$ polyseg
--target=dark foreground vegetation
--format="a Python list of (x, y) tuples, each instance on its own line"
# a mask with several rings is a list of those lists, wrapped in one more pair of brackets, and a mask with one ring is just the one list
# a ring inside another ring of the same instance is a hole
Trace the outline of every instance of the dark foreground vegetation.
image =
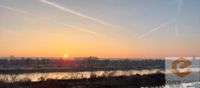
[(97, 78), (83, 79), (79, 79), (61, 80), (49, 79), (38, 82), (32, 82), (30, 81), (22, 82), (8, 83), (0, 82), (0, 88), (133, 88), (148, 87), (152, 87), (161, 86), (165, 85), (165, 75), (161, 73), (156, 73), (158, 74), (140, 75), (127, 76), (113, 77), (105, 77)]

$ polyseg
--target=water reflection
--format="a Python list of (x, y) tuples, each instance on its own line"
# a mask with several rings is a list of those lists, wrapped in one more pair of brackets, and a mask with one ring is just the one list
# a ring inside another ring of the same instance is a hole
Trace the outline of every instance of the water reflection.
[(9, 82), (24, 81), (22, 80), (28, 81), (26, 80), (35, 81), (39, 81), (49, 79), (79, 79), (95, 77), (110, 77), (123, 76), (127, 76), (139, 74), (141, 75), (157, 73), (160, 70), (131, 70), (125, 71), (117, 70), (115, 71), (95, 71), (91, 72), (87, 71), (83, 72), (58, 72), (42, 73), (31, 73), (15, 74), (0, 74), (0, 80), (3, 81)]

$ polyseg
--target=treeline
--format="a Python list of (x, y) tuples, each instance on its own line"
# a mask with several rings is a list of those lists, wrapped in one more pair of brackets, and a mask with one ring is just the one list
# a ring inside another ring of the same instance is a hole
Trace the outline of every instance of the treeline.
[(149, 60), (129, 59), (117, 59), (113, 60), (109, 59), (100, 59), (96, 57), (78, 58), (77, 58), (70, 60), (60, 58), (55, 59), (51, 58), (28, 58), (22, 57), (24, 58), (1, 58), (0, 61), (0, 69), (22, 69), (70, 69), (89, 70), (125, 70), (134, 69), (138, 70), (151, 69), (164, 69), (165, 67), (165, 61), (163, 60)]

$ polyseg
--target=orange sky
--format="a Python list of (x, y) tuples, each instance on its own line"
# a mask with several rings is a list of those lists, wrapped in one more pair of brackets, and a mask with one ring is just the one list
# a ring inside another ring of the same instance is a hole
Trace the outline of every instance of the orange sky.
[[(183, 8), (181, 12), (175, 10), (179, 7), (179, 3), (171, 1), (162, 2), (162, 1), (154, 2), (150, 0), (142, 2), (141, 0), (134, 0), (130, 2), (119, 0), (118, 2), (106, 1), (95, 2), (86, 0), (87, 3), (84, 3), (72, 1), (52, 1), (48, 0), (40, 1), (30, 0), (32, 1), (23, 0), (23, 4), (15, 1), (0, 1), (0, 48), (0, 56), (8, 56), (12, 55), (17, 56), (51, 57), (61, 57), (66, 54), (71, 57), (86, 57), (90, 56), (105, 57), (121, 57), (125, 58), (134, 57), (158, 57), (181, 56), (194, 56), (192, 55), (200, 56), (200, 49), (199, 20), (196, 20), (200, 13), (192, 14), (199, 5), (192, 3), (184, 4), (188, 7)], [(171, 3), (173, 4), (166, 4)]]

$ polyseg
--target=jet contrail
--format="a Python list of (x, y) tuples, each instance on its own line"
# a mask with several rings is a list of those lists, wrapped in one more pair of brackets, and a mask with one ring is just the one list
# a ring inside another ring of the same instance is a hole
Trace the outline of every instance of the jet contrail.
[(179, 21), (175, 20), (174, 29), (175, 27), (175, 35), (178, 36), (180, 35), (179, 30), (178, 22)]
[[(179, 17), (181, 13), (183, 2), (183, 0), (179, 0), (179, 5), (178, 6), (176, 15), (174, 20), (174, 24), (175, 28), (174, 26), (175, 30), (175, 35), (178, 36), (180, 35), (179, 31), (179, 27), (178, 23)], [(162, 24), (159, 26), (147, 32), (142, 35), (141, 35), (137, 38), (142, 38), (148, 35), (157, 30), (158, 30), (163, 27), (169, 24), (171, 22), (167, 22), (167, 23)]]
[(164, 27), (170, 23), (172, 21), (168, 21), (170, 22), (164, 23), (153, 29), (139, 36), (138, 38), (143, 38), (147, 36), (148, 35), (149, 35), (155, 31), (156, 31)]
[(13, 11), (24, 14), (35, 17), (45, 20), (47, 20), (53, 22), (57, 24), (63, 25), (63, 26), (72, 28), (86, 32), (100, 37), (105, 37), (105, 35), (100, 34), (96, 32), (83, 28), (77, 26), (66, 24), (56, 21), (55, 21), (51, 19), (50, 18), (37, 16), (22, 10), (16, 9), (8, 6), (2, 5), (0, 5), (0, 8), (3, 8)]
[(183, 2), (183, 0), (179, 0), (179, 2), (176, 15), (175, 20), (175, 30), (176, 36), (179, 36), (180, 35), (179, 31), (179, 27), (178, 23), (179, 17), (181, 13)]
[(40, 1), (46, 4), (50, 5), (54, 7), (64, 11), (75, 15), (80, 17), (94, 21), (105, 25), (113, 26), (113, 25), (109, 23), (96, 18), (83, 14), (68, 8), (62, 6), (55, 3), (51, 2), (47, 0), (42, 0)]
[(100, 34), (96, 32), (83, 28), (77, 26), (62, 24), (68, 26), (69, 27), (83, 31), (88, 32), (88, 33), (96, 35), (101, 37), (105, 37), (105, 35)]
[(182, 9), (183, 1), (184, 0), (179, 0), (179, 4), (177, 10), (176, 17), (178, 18), (180, 15)]
[(0, 5), (0, 8), (3, 8), (11, 10), (17, 12), (25, 14), (28, 14), (24, 11), (20, 10), (7, 6), (3, 5)]

